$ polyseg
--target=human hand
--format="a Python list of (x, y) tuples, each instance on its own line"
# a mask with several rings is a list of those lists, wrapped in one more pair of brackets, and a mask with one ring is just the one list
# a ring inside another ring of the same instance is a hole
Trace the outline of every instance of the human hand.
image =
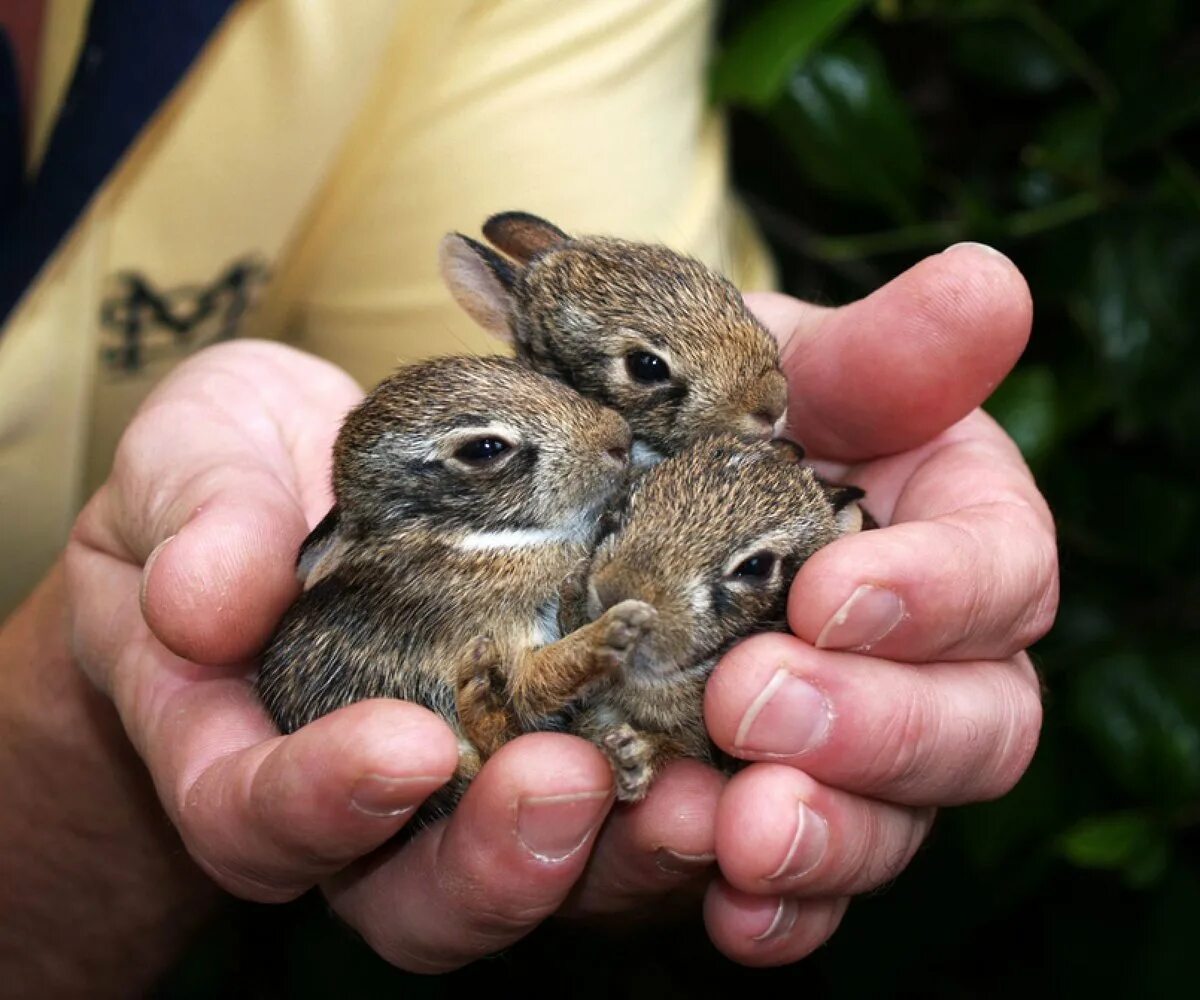
[[(246, 683), (249, 662), (296, 591), (291, 567), (298, 541), (327, 508), (328, 451), (341, 415), (359, 392), (342, 374), (315, 359), (272, 345), (240, 343), (203, 353), (160, 387), (128, 432), (112, 478), (81, 517), (69, 555), (77, 648), (92, 677), (114, 700), (194, 858), (224, 887), (247, 898), (282, 901), (323, 880), (336, 908), (386, 957), (406, 969), (446, 970), (506, 946), (552, 912), (622, 914), (703, 884), (718, 844), (723, 780), (691, 761), (669, 767), (645, 802), (613, 814), (598, 840), (595, 832), (610, 802), (608, 765), (583, 741), (546, 734), (516, 740), (486, 766), (450, 822), (435, 825), (403, 849), (353, 863), (390, 838), (421, 800), (454, 769), (455, 749), (448, 729), (428, 712), (399, 702), (370, 702), (344, 709), (287, 738), (276, 735)], [(907, 426), (911, 441), (882, 445), (897, 449), (935, 433), (976, 404), (1005, 373), (1027, 334), (1028, 308), (1021, 284), (1012, 321), (1013, 281), (973, 287), (951, 317), (924, 299), (949, 277), (927, 263), (914, 286), (912, 272), (894, 284), (913, 300), (896, 307), (887, 290), (835, 316), (898, 308), (894, 323), (919, 358), (931, 341), (944, 344), (938, 372), (962, 373), (955, 391), (897, 422), (894, 397), (879, 398), (876, 411), (891, 434)], [(720, 883), (709, 890), (709, 927), (719, 945), (739, 960), (763, 963), (796, 958), (831, 931), (842, 906), (798, 916), (774, 943), (749, 940), (761, 898)], [(939, 380), (916, 366), (895, 382), (897, 396)], [(817, 369), (817, 381), (847, 390), (853, 370), (840, 379)], [(720, 706), (737, 702), (717, 696), (709, 724), (719, 733)], [(774, 302), (817, 318), (824, 313), (778, 297)], [(520, 820), (545, 815), (539, 840)], [(745, 852), (736, 845), (719, 851), (732, 867)], [(872, 490), (873, 513), (885, 516), (875, 484), (855, 476)], [(840, 362), (836, 343), (826, 351), (808, 355)], [(824, 453), (857, 458), (849, 446), (837, 445)], [(870, 405), (865, 412), (845, 410), (871, 428)], [(810, 426), (842, 427), (822, 413)], [(1036, 704), (1023, 717), (1036, 733)], [(829, 867), (847, 866), (831, 851)]]
[(1008, 260), (990, 249), (967, 243), (925, 260), (866, 299), (839, 309), (818, 308), (778, 294), (748, 296), (751, 306), (780, 339), (791, 389), (790, 427), (825, 474), (867, 490), (866, 508), (887, 527), (842, 539), (813, 556), (798, 575), (790, 594), (789, 623), (796, 636), (760, 635), (737, 646), (719, 665), (708, 685), (705, 716), (715, 742), (737, 757), (757, 762), (733, 777), (718, 803), (713, 846), (722, 872), (706, 895), (705, 914), (710, 936), (727, 955), (747, 964), (770, 965), (797, 960), (834, 932), (850, 896), (886, 884), (904, 868), (928, 832), (936, 807), (999, 797), (1016, 783), (1032, 757), (1041, 721), (1038, 680), (1023, 650), (1049, 630), (1057, 604), (1057, 564), (1053, 520), (1013, 442), (977, 407), (1009, 370), (1027, 341), (1032, 312), (1025, 282)]
[(279, 345), (239, 341), (202, 352), (161, 383), (123, 436), (111, 476), (80, 516), (66, 555), (75, 657), (96, 685), (112, 698), (129, 738), (146, 764), (165, 809), (197, 864), (223, 888), (245, 899), (285, 901), (322, 882), (335, 909), (386, 957), (405, 968), (431, 972), (451, 968), (505, 947), (562, 905), (587, 863), (589, 873), (571, 908), (581, 915), (622, 911), (688, 882), (711, 862), (712, 820), (720, 776), (697, 765), (678, 769), (657, 802), (616, 820), (593, 845), (612, 800), (611, 769), (597, 749), (574, 737), (539, 733), (515, 741), (489, 761), (450, 820), (436, 824), (399, 850), (384, 846), (428, 794), (449, 778), (457, 763), (457, 741), (439, 717), (415, 705), (385, 700), (356, 704), (280, 737), (259, 705), (249, 680), (254, 659), (297, 590), (293, 566), (300, 540), (328, 508), (329, 455), (342, 415), (362, 394), (347, 376), (324, 362)]

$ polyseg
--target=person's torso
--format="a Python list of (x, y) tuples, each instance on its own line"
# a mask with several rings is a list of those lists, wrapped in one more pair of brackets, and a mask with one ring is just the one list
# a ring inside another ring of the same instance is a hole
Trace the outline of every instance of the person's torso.
[[(0, 587), (0, 614), (25, 591), (58, 551), (81, 501), (106, 475), (119, 434), (150, 387), (181, 359), (208, 344), (242, 334), (285, 339), (343, 365), (364, 383), (374, 383), (403, 359), (500, 348), (456, 308), (438, 280), (435, 248), (446, 230), (474, 232), (491, 212), (521, 208), (546, 216), (567, 229), (661, 240), (716, 264), (744, 285), (764, 284), (771, 276), (755, 240), (727, 204), (721, 122), (707, 109), (703, 87), (710, 12), (703, 0), (618, 0), (420, 3), (415, 0), (244, 0), (235, 4), (189, 70), (107, 179), (0, 332), (0, 519), (17, 568)], [(64, 59), (47, 47), (35, 120), (44, 137)], [(51, 0), (46, 35), (70, 45), (72, 28)]]

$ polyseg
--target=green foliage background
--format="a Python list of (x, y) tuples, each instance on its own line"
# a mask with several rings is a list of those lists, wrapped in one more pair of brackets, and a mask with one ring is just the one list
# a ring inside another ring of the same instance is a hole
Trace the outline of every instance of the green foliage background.
[(757, 988), (839, 997), (975, 997), (1051, 991), (1060, 996), (1191, 996), (1200, 977), (1200, 497), (1200, 336), (1200, 4), (1192, 0), (877, 0), (739, 0), (725, 5), (712, 93), (733, 115), (736, 182), (778, 253), (786, 290), (805, 298), (837, 303), (861, 297), (924, 255), (963, 239), (987, 241), (1012, 257), (1031, 282), (1036, 308), (1034, 340), (1016, 372), (988, 404), (1022, 446), (1057, 514), (1062, 549), (1063, 605), (1057, 628), (1034, 652), (1048, 689), (1045, 736), (1029, 775), (1001, 802), (946, 812), (916, 864), (889, 890), (855, 902), (833, 942), (799, 967), (757, 972), (738, 969), (716, 955), (695, 923), (611, 937), (551, 924), (508, 954), (435, 981), (388, 969), (327, 917), (318, 899), (290, 908), (236, 909), (162, 991), (165, 996), (447, 995), (463, 989), (510, 995), (693, 997)]
[(1056, 511), (1062, 552), (1063, 602), (1058, 626), (1035, 652), (1047, 689), (1047, 729), (1034, 765), (1015, 793), (1000, 802), (946, 814), (919, 868), (879, 899), (861, 902), (832, 946), (820, 957), (836, 993), (1009, 994), (1044, 983), (1070, 993), (1169, 995), (1200, 971), (1200, 547), (1197, 543), (1200, 419), (1200, 4), (1183, 0), (878, 0), (778, 0), (727, 4), (723, 52), (713, 74), (715, 97), (735, 109), (736, 178), (783, 262), (785, 288), (801, 297), (838, 302), (860, 297), (928, 253), (960, 240), (986, 241), (1011, 256), (1028, 278), (1035, 300), (1035, 332), (1025, 359), (987, 406), (1018, 440)]

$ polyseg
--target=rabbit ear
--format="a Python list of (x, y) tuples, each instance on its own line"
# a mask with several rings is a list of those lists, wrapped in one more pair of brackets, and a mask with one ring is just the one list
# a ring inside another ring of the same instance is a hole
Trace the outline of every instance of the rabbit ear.
[(854, 534), (869, 526), (873, 526), (873, 522), (868, 522), (869, 517), (858, 502), (866, 496), (865, 491), (857, 487), (837, 484), (825, 484), (826, 494), (835, 511), (835, 522), (841, 534)]
[(513, 335), (509, 320), (512, 291), (517, 276), (514, 264), (487, 247), (459, 233), (449, 233), (442, 239), (439, 249), (439, 263), (443, 281), (458, 304), (478, 323), (489, 332), (511, 342)]
[(804, 460), (806, 452), (802, 445), (797, 442), (784, 438), (774, 438), (767, 443), (776, 452), (777, 456), (781, 459), (799, 464)]
[(301, 545), (296, 562), (296, 572), (298, 580), (306, 590), (336, 567), (343, 553), (341, 545), (341, 517), (340, 508), (336, 502), (326, 515), (312, 530)]
[(496, 214), (487, 219), (482, 228), (483, 235), (494, 245), (506, 254), (526, 264), (536, 255), (569, 240), (570, 236), (543, 218), (524, 212), (513, 211)]

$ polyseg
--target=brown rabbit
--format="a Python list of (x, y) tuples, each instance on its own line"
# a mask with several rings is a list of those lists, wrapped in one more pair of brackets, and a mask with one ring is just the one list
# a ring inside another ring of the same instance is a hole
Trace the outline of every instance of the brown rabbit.
[(860, 489), (824, 486), (800, 461), (803, 452), (786, 441), (746, 443), (727, 436), (705, 440), (644, 472), (634, 482), (588, 566), (564, 590), (564, 628), (608, 615), (610, 609), (643, 603), (649, 610), (618, 675), (565, 706), (574, 719), (570, 729), (605, 748), (615, 768), (619, 798), (632, 802), (644, 796), (658, 767), (671, 756), (690, 756), (726, 764), (709, 739), (703, 721), (704, 686), (717, 660), (735, 641), (757, 631), (785, 631), (788, 590), (797, 570), (817, 549), (861, 527)]
[(484, 328), (513, 344), (519, 359), (624, 415), (634, 433), (634, 462), (644, 465), (674, 453), (699, 437), (723, 432), (750, 439), (770, 437), (783, 428), (786, 406), (786, 385), (775, 340), (746, 307), (736, 286), (700, 262), (663, 246), (595, 236), (573, 238), (545, 220), (523, 212), (505, 212), (487, 219), (482, 233), (503, 255), (459, 233), (447, 234), (440, 247), (441, 273), (454, 298)]
[(456, 678), (468, 663), (503, 659), (511, 708), (522, 719), (546, 717), (570, 695), (618, 669), (648, 616), (637, 602), (608, 610), (594, 623), (559, 640), (559, 586), (591, 551), (599, 512), (626, 478), (630, 431), (621, 417), (509, 358), (443, 358), (403, 368), (378, 386), (346, 419), (334, 448), (334, 509), (306, 544), (307, 588), (284, 617), (263, 658), (257, 686), (279, 729), (288, 732), (353, 701), (388, 696), (419, 702), (442, 716), (461, 736), (459, 777), (427, 803), (422, 819), (449, 809), (479, 766), (480, 757), (456, 705)]

